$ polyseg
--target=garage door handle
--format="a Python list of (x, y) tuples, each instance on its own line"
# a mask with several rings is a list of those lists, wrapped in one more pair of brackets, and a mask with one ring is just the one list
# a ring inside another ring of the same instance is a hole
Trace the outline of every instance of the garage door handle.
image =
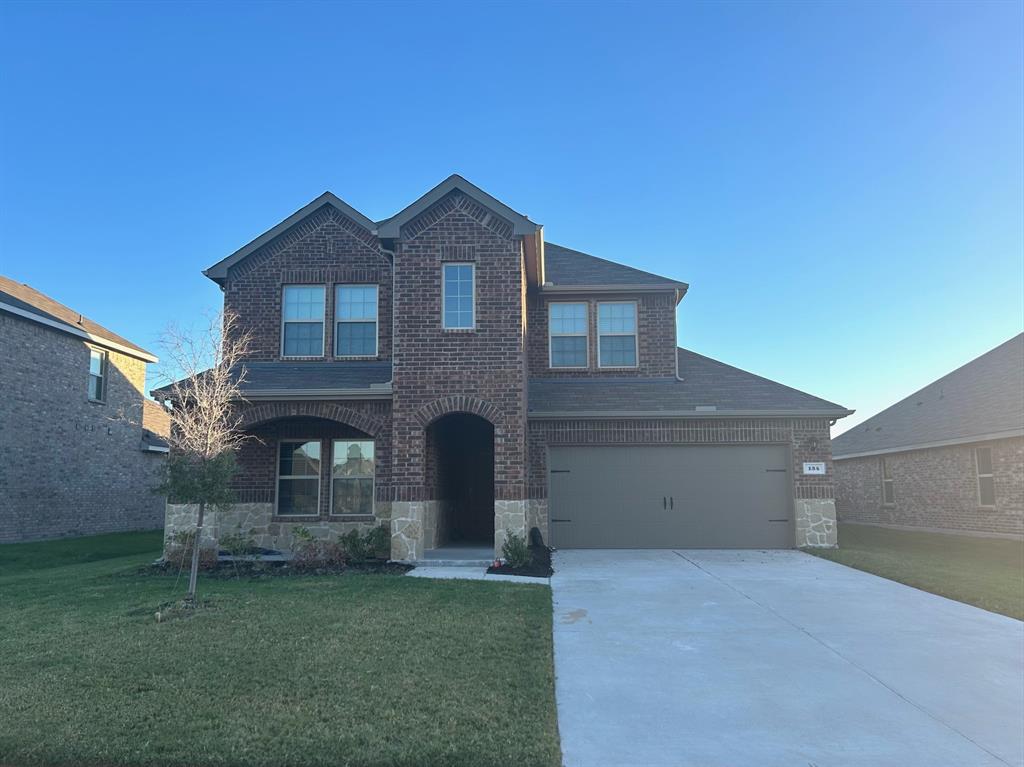
[(667, 509), (668, 508), (667, 503), (667, 498), (665, 497), (663, 497), (663, 509)]
[(670, 503), (670, 509), (674, 509), (674, 497), (670, 497), (669, 499)]

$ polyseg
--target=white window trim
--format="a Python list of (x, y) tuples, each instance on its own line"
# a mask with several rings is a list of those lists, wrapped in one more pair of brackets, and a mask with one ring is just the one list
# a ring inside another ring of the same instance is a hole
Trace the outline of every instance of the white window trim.
[[(277, 444), (275, 471), (275, 483), (274, 516), (291, 519), (297, 519), (321, 517), (320, 502), (322, 491), (323, 467), (323, 439), (318, 437), (289, 437), (278, 439)], [(318, 442), (320, 446), (320, 472), (317, 476), (317, 491), (316, 514), (281, 514), (279, 506), (280, 479), (311, 479), (309, 475), (280, 475), (280, 456), (281, 448), (284, 443), (306, 443), (308, 442)]]
[(347, 438), (330, 438), (331, 450), (331, 459), (328, 476), (330, 485), (329, 494), (329, 516), (335, 518), (346, 518), (357, 517), (361, 518), (368, 515), (347, 513), (339, 514), (334, 513), (333, 500), (334, 475), (333, 475), (334, 461), (334, 451), (336, 442), (368, 442), (373, 445), (374, 457), (374, 471), (372, 476), (371, 507), (370, 515), (374, 515), (376, 508), (375, 494), (376, 488), (376, 470), (377, 448), (375, 439)]
[[(280, 359), (316, 359), (325, 357), (326, 331), (327, 286), (322, 284), (289, 283), (281, 286), (280, 317)], [(286, 321), (284, 316), (285, 312), (285, 292), (292, 287), (319, 287), (324, 288), (324, 314), (321, 320), (322, 329), (321, 340), (321, 351), (319, 355), (285, 355), (285, 327), (288, 322), (295, 324), (313, 324), (313, 321)]]
[[(891, 474), (891, 469), (885, 456), (880, 457), (879, 465), (881, 480), (881, 495), (882, 505), (886, 507), (892, 507), (896, 505), (895, 486), (895, 481)], [(892, 488), (892, 501), (886, 501), (886, 483), (890, 484)], [(886, 476), (886, 471), (888, 467), (890, 470), (888, 479)]]
[[(379, 297), (380, 289), (377, 283), (339, 283), (335, 285), (334, 298), (334, 336), (333, 341), (335, 359), (377, 359), (380, 353), (379, 332), (380, 327), (379, 316)], [(338, 318), (338, 298), (341, 288), (356, 287), (362, 288), (371, 287), (375, 288), (375, 312), (376, 316), (373, 320), (375, 327), (375, 342), (374, 353), (370, 355), (341, 355), (337, 354), (339, 337), (337, 325), (344, 323), (363, 323), (368, 322), (369, 318), (359, 319), (347, 319), (343, 320)]]
[[(638, 301), (598, 301), (595, 317), (597, 365), (599, 369), (637, 369), (639, 365), (639, 312)], [(600, 342), (602, 336), (632, 336), (635, 340), (635, 363), (631, 365), (601, 365)], [(615, 332), (602, 333), (600, 329), (600, 307), (604, 305), (624, 305), (629, 304), (634, 305), (634, 313), (635, 329), (633, 333)]]
[[(90, 364), (87, 368), (87, 400), (92, 403), (99, 404), (106, 404), (108, 391), (109, 363), (110, 362), (109, 353), (104, 349), (88, 345), (89, 356), (88, 360)], [(93, 351), (99, 353), (102, 358), (102, 363), (100, 379), (100, 394), (99, 398), (93, 398), (89, 392), (92, 375), (91, 370), (91, 360)]]
[[(477, 304), (476, 287), (476, 266), (475, 262), (460, 261), (448, 261), (441, 264), (441, 311), (442, 329), (446, 331), (472, 331), (476, 329)], [(446, 325), (446, 314), (445, 310), (446, 298), (446, 288), (445, 269), (450, 266), (469, 266), (471, 270), (472, 298), (472, 322), (470, 326), (466, 326), (450, 327)]]
[[(976, 477), (977, 495), (979, 507), (989, 509), (996, 507), (994, 471), (994, 455), (991, 447), (975, 447), (973, 451)], [(993, 486), (993, 504), (986, 504), (982, 502), (981, 483), (981, 478), (991, 478)], [(981, 474), (978, 462), (978, 450), (985, 449), (989, 451), (990, 461), (992, 472), (987, 474)]]
[[(548, 305), (548, 337), (549, 355), (548, 360), (549, 368), (555, 370), (582, 370), (590, 368), (589, 344), (590, 308), (589, 301), (550, 301)], [(586, 359), (586, 364), (582, 366), (554, 366), (553, 361), (553, 348), (552, 339), (556, 337), (581, 337), (585, 337)], [(582, 305), (584, 309), (585, 330), (583, 334), (575, 333), (557, 333), (552, 332), (551, 311), (554, 305)]]

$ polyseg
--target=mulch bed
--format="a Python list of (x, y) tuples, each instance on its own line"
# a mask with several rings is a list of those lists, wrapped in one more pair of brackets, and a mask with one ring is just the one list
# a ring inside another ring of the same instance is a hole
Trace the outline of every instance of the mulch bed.
[(492, 566), (487, 569), (487, 573), (492, 574), (515, 575), (545, 578), (549, 577), (554, 573), (551, 562), (551, 549), (543, 545), (531, 545), (529, 549), (531, 556), (531, 562), (527, 567), (514, 568), (506, 564), (496, 567)]
[[(309, 565), (298, 567), (286, 562), (219, 562), (216, 566), (200, 568), (204, 577), (219, 579), (286, 577), (321, 575), (337, 576), (355, 574), (372, 574), (401, 575), (411, 570), (414, 566), (383, 560), (369, 560), (341, 566), (337, 565), (313, 566)], [(139, 574), (150, 575), (177, 575), (180, 571), (187, 576), (188, 565), (183, 568), (176, 564), (164, 562), (140, 568)]]

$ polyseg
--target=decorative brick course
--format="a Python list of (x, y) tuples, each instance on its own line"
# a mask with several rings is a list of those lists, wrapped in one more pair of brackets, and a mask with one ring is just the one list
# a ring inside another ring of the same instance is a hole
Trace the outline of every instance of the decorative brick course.
[[(894, 481), (895, 504), (889, 506), (882, 504), (881, 456), (840, 459), (835, 462), (836, 502), (839, 520), (903, 526), (1018, 535), (1024, 534), (1024, 437), (893, 453), (884, 456)], [(991, 447), (996, 497), (996, 507), (982, 507), (979, 502), (978, 487), (973, 451), (977, 447)]]

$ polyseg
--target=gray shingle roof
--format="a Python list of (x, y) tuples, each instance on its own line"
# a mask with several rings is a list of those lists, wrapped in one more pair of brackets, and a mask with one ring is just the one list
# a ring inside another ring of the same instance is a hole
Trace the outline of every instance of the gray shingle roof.
[(392, 379), (392, 363), (385, 361), (342, 361), (338, 362), (287, 363), (277, 362), (254, 362), (246, 363), (247, 376), (242, 388), (244, 393), (300, 390), (311, 391), (351, 390), (368, 389), (386, 384)]
[(529, 383), (529, 411), (532, 416), (547, 413), (583, 414), (640, 413), (655, 415), (674, 414), (712, 416), (725, 413), (794, 413), (841, 417), (851, 413), (846, 408), (681, 348), (677, 350), (681, 381), (674, 378), (610, 378), (532, 379)]
[(657, 275), (551, 243), (544, 244), (545, 281), (557, 286), (628, 285), (665, 285), (667, 289), (676, 286), (686, 286), (682, 282)]
[(1010, 436), (1024, 432), (1024, 332), (925, 387), (836, 438), (833, 442), (833, 455), (839, 457), (890, 451), (947, 442), (966, 442), (1004, 434)]
[(96, 338), (99, 342), (106, 341), (136, 352), (148, 358), (154, 357), (143, 348), (122, 337), (99, 324), (85, 317), (80, 313), (29, 286), (0, 275), (0, 302), (44, 320), (64, 326), (71, 332), (78, 334), (86, 333)]

